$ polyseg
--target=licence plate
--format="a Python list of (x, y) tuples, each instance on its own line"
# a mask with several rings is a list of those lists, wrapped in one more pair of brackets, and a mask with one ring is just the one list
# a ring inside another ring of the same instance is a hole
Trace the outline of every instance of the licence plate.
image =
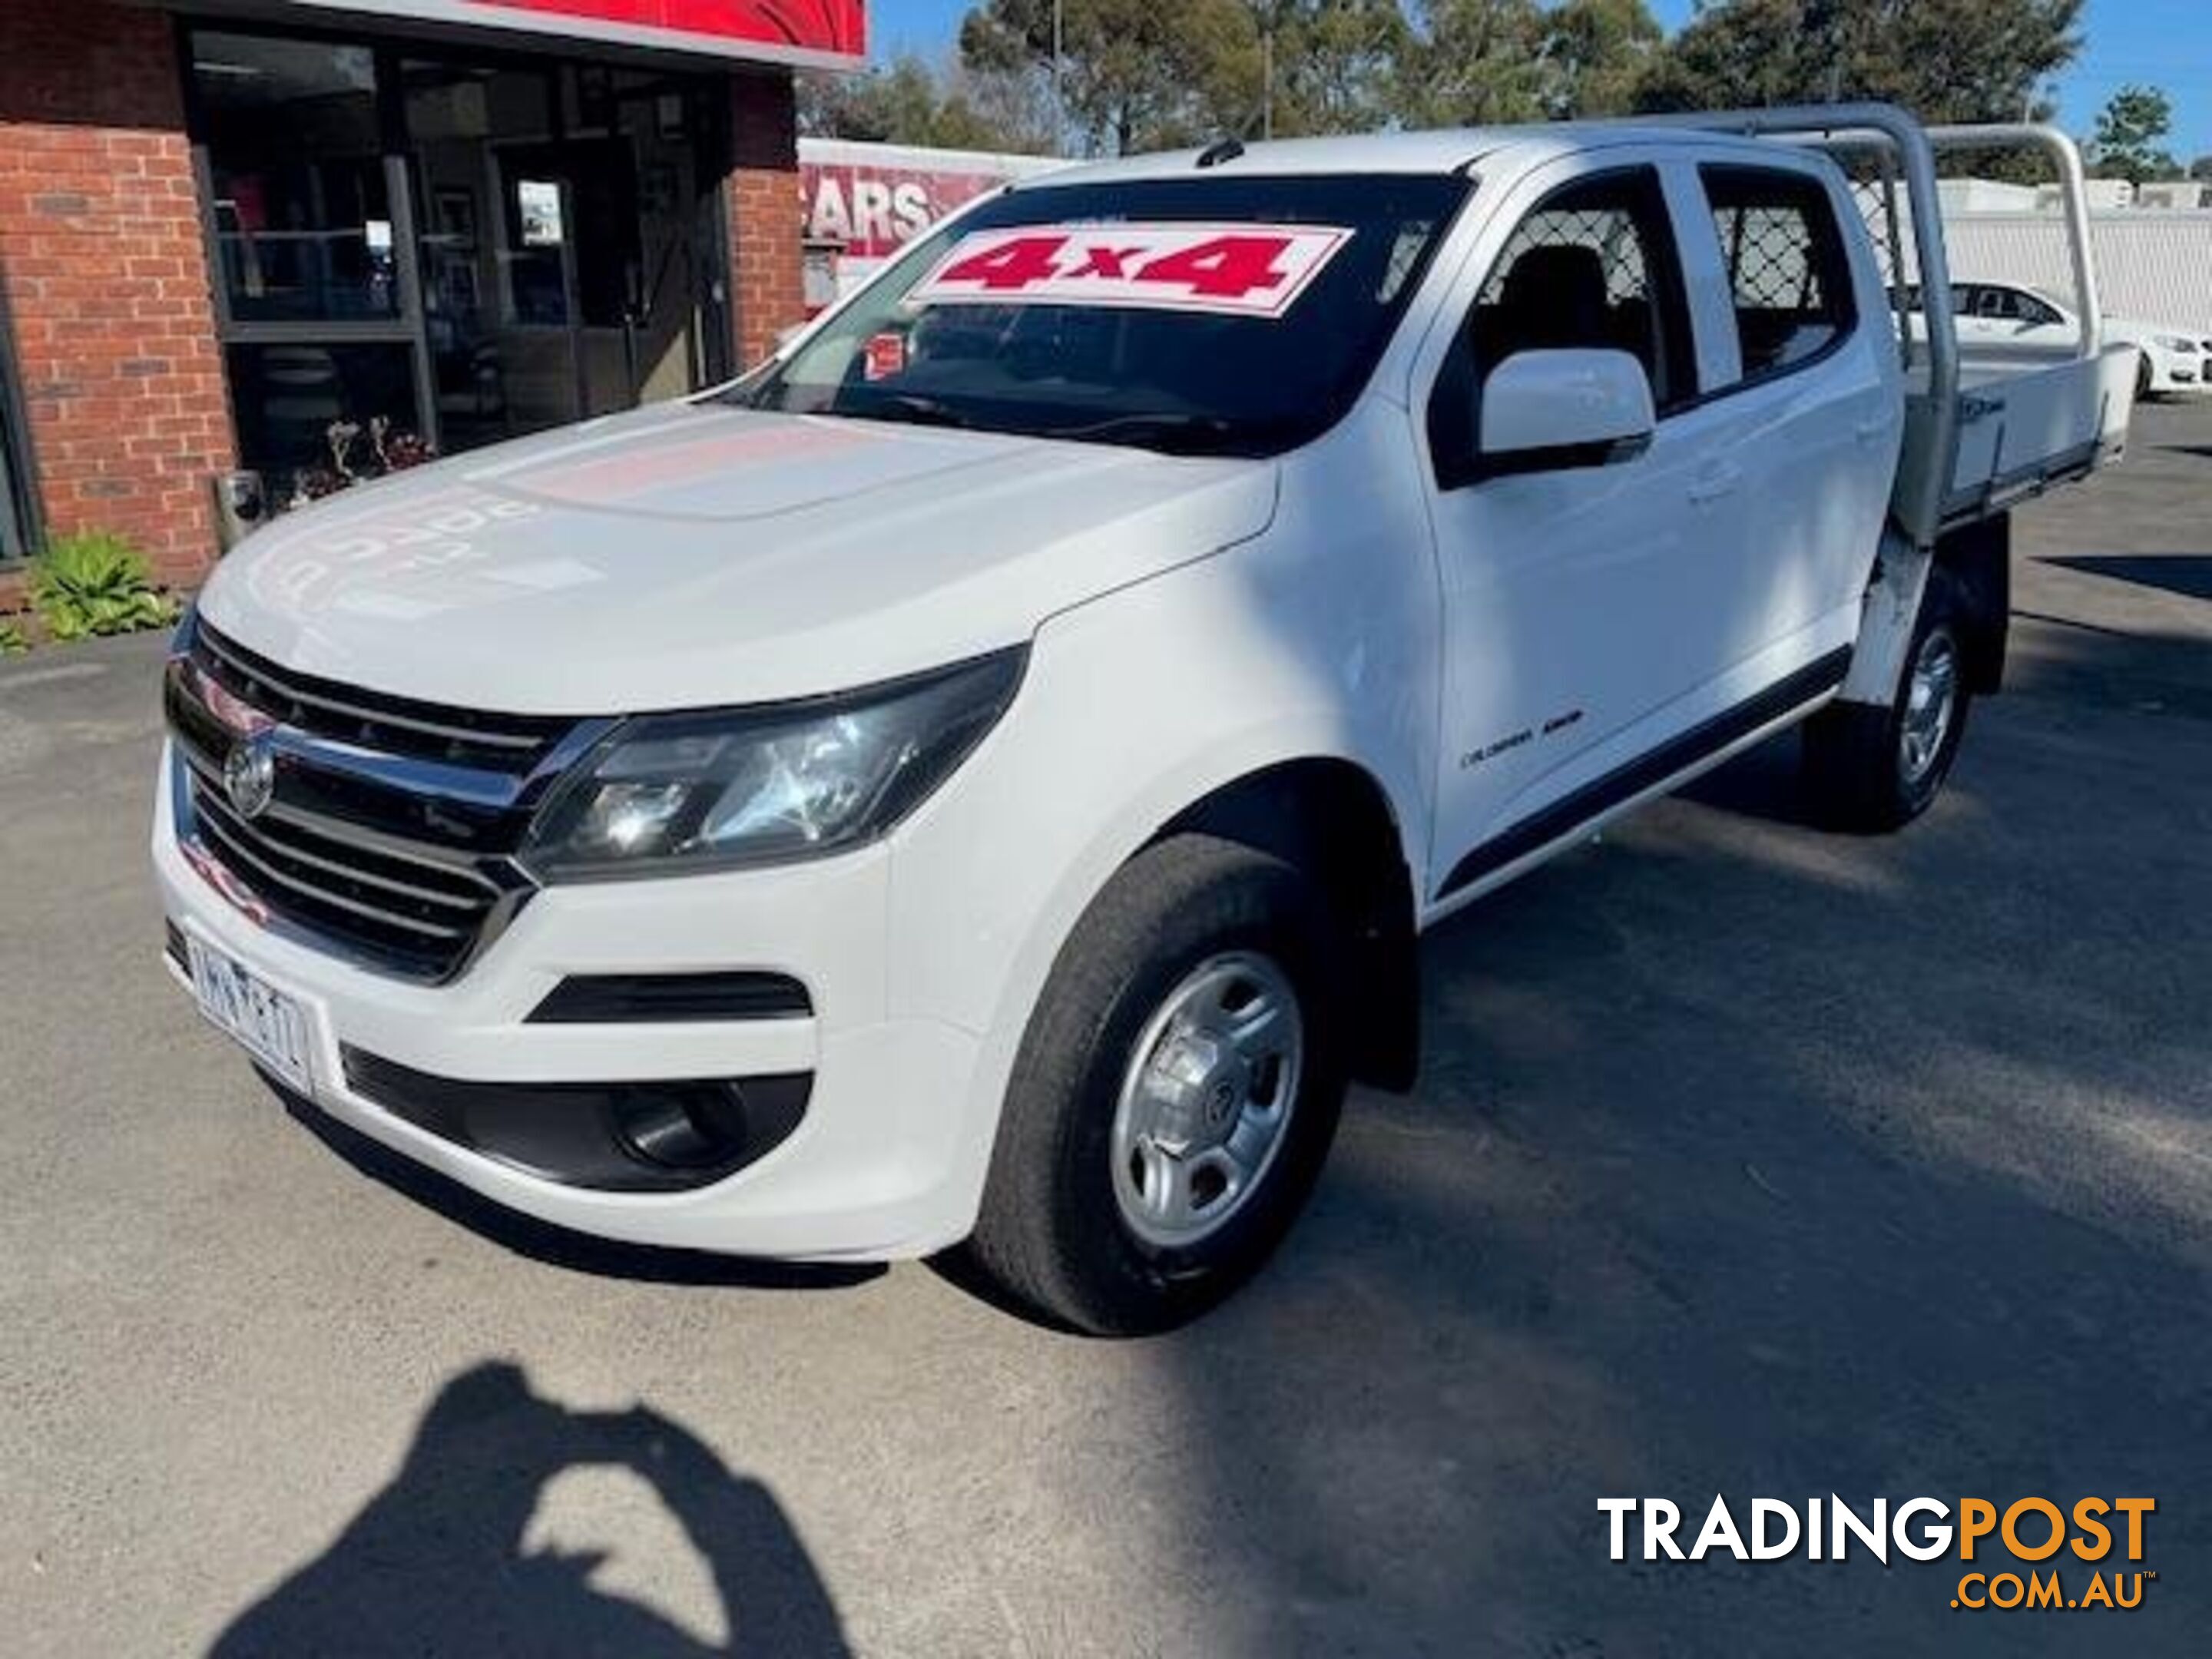
[(226, 955), (189, 936), (186, 941), (191, 981), (201, 1013), (301, 1094), (311, 1093), (313, 1082), (309, 1018), (301, 1005)]

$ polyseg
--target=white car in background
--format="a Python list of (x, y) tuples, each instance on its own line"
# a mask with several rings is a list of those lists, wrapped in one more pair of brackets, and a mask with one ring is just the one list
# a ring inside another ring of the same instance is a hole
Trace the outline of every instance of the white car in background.
[[(2069, 348), (2079, 327), (2077, 313), (2060, 299), (2033, 287), (2000, 282), (1969, 281), (1953, 284), (1954, 307), (1960, 346), (1970, 354), (2016, 348), (2063, 349)], [(2177, 325), (2160, 324), (2106, 314), (2102, 322), (2105, 343), (2134, 346), (2142, 356), (2136, 384), (2137, 397), (2195, 393), (2205, 390), (2212, 373), (2212, 339)]]

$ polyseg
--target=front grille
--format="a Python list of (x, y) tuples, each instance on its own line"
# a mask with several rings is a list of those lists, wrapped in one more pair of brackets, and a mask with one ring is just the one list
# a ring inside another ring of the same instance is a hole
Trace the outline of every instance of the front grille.
[(206, 849), (271, 908), (414, 977), (442, 978), (450, 975), (471, 947), (503, 894), (496, 884), (469, 869), (427, 863), (354, 844), (280, 817), (243, 821), (204, 776), (194, 775), (191, 792), (195, 820)]
[[(465, 711), (352, 688), (286, 671), (194, 622), (169, 668), (166, 703), (182, 762), (178, 817), (180, 836), (221, 873), (215, 884), (264, 922), (400, 977), (441, 982), (456, 976), (526, 902), (535, 884), (513, 858), (543, 793), (599, 728), (598, 723)], [(268, 746), (273, 768), (273, 795), (258, 811), (242, 811), (223, 780), (231, 751), (250, 742)]]
[(358, 690), (286, 670), (226, 639), (203, 623), (193, 630), (189, 655), (194, 665), (240, 701), (279, 723), (298, 731), (384, 754), (518, 775), (527, 774), (575, 722), (556, 718), (489, 714)]

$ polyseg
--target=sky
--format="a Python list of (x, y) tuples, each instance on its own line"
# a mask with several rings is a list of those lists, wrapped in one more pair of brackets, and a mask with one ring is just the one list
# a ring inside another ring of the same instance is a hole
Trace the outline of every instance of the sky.
[[(2088, 135), (2099, 108), (2120, 86), (2132, 81), (2157, 86), (2166, 91), (2175, 106), (2174, 129), (2167, 144), (2183, 161), (2212, 153), (2212, 0), (2091, 0), (2084, 13), (2085, 50), (2059, 82), (2060, 123), (2081, 137)], [(880, 55), (911, 48), (933, 58), (951, 50), (971, 0), (870, 0), (876, 49)], [(1691, 0), (1647, 0), (1668, 28), (1678, 27), (1692, 11)]]

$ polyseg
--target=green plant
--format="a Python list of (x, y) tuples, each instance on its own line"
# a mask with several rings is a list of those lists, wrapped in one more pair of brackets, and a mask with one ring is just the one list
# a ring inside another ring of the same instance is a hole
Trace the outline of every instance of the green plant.
[(29, 651), (29, 641), (19, 627), (11, 622), (0, 621), (0, 657), (21, 654)]
[(155, 586), (146, 559), (125, 538), (111, 532), (85, 532), (55, 538), (31, 564), (30, 601), (53, 641), (63, 641), (161, 628), (174, 620), (175, 605)]

